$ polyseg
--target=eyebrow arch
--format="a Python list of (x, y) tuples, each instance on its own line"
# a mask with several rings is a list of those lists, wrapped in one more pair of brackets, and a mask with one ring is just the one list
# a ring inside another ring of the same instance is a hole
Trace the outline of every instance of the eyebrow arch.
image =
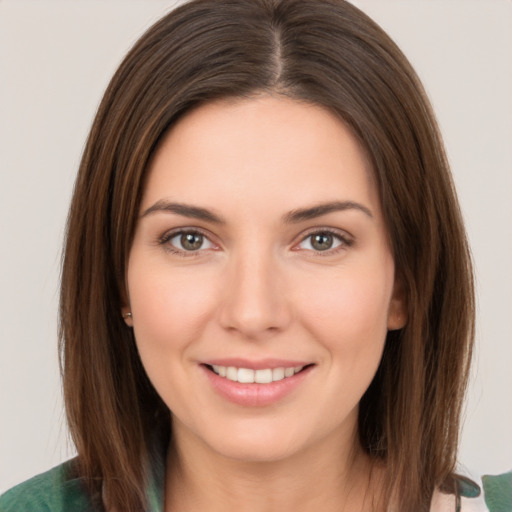
[[(334, 202), (323, 203), (312, 207), (293, 210), (285, 214), (282, 218), (283, 222), (287, 224), (293, 224), (312, 219), (337, 211), (355, 210), (359, 210), (369, 217), (373, 218), (371, 211), (366, 207), (356, 202), (350, 201), (332, 201)], [(143, 212), (141, 218), (145, 217), (156, 212), (167, 212), (190, 218), (197, 219), (220, 225), (225, 225), (226, 221), (221, 217), (206, 208), (199, 207), (186, 204), (160, 200)]]
[(356, 202), (350, 201), (334, 201), (332, 202), (324, 203), (307, 208), (293, 210), (284, 215), (283, 218), (284, 223), (291, 224), (297, 223), (308, 220), (337, 211), (358, 210), (362, 212), (369, 217), (373, 218), (372, 212), (365, 206)]
[(181, 203), (170, 202), (165, 200), (160, 200), (143, 212), (141, 218), (156, 212), (165, 212), (174, 213), (181, 216), (197, 219), (220, 225), (226, 224), (225, 220), (216, 214), (209, 210), (204, 208)]

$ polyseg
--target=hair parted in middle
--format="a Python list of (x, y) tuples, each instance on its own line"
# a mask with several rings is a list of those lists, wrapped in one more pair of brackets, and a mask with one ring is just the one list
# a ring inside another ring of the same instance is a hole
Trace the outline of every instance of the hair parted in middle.
[(359, 436), (364, 450), (387, 467), (387, 496), (399, 496), (399, 510), (427, 510), (433, 490), (451, 474), (455, 463), (461, 405), (467, 382), (473, 335), (474, 300), (471, 264), (459, 208), (436, 122), (421, 84), (406, 58), (381, 28), (351, 4), (342, 0), (194, 0), (175, 9), (150, 28), (129, 52), (110, 83), (99, 108), (84, 151), (69, 216), (62, 276), (60, 316), (61, 358), (68, 423), (78, 452), (79, 470), (95, 487), (102, 481), (111, 503), (123, 510), (137, 510), (143, 506), (146, 474), (150, 465), (150, 446), (153, 435), (171, 436), (169, 412), (148, 380), (139, 358), (132, 333), (119, 314), (126, 298), (125, 273), (149, 162), (169, 129), (193, 108), (219, 99), (250, 98), (260, 94), (279, 95), (324, 107), (338, 116), (351, 130), (369, 159), (380, 195), (399, 282), (406, 298), (408, 323), (401, 331), (389, 332), (381, 365), (359, 408)]

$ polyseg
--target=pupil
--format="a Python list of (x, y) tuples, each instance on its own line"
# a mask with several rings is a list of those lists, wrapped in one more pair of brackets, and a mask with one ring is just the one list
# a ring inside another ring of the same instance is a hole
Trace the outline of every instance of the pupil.
[(198, 234), (189, 233), (182, 235), (181, 240), (182, 247), (186, 250), (196, 250), (200, 248), (202, 244), (203, 239), (202, 235)]
[(333, 238), (332, 235), (323, 233), (325, 234), (317, 234), (313, 236), (312, 245), (316, 250), (322, 251), (327, 250), (331, 248), (333, 242)]

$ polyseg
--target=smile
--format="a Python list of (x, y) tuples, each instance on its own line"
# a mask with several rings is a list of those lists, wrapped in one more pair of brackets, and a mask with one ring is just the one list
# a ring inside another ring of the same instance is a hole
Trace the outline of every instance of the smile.
[(227, 366), (213, 365), (209, 367), (218, 375), (231, 381), (247, 384), (248, 383), (268, 384), (274, 382), (280, 381), (287, 378), (291, 377), (304, 369), (304, 366), (269, 368), (255, 370), (243, 367), (239, 368), (232, 366)]
[(234, 358), (226, 361), (212, 361), (198, 365), (216, 393), (225, 399), (240, 406), (249, 407), (263, 407), (275, 404), (279, 402), (295, 392), (313, 371), (316, 365), (315, 363), (302, 363), (280, 360), (270, 360), (254, 362)]

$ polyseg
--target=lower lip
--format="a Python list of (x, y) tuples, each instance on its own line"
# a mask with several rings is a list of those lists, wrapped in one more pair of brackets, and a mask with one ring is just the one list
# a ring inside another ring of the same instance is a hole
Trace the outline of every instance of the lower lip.
[(314, 366), (309, 366), (293, 376), (285, 378), (281, 380), (266, 384), (252, 383), (248, 384), (230, 380), (226, 378), (221, 377), (202, 364), (201, 367), (215, 390), (219, 394), (224, 398), (236, 404), (247, 407), (262, 407), (271, 405), (277, 403), (291, 393), (305, 380)]

